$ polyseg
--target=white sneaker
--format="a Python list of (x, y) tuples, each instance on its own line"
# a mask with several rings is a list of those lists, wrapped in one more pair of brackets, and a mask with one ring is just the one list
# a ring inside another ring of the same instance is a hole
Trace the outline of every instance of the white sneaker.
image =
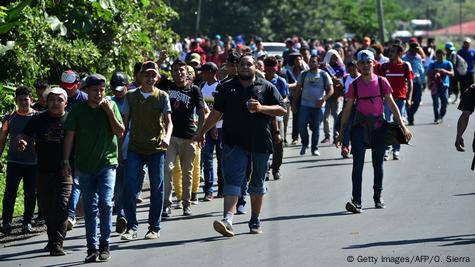
[(160, 231), (157, 231), (159, 232), (149, 230), (146, 234), (145, 237), (145, 239), (158, 239), (160, 236)]
[(315, 150), (311, 150), (313, 151), (311, 152), (313, 156), (320, 156), (320, 153), (318, 149), (313, 149)]
[(76, 219), (69, 217), (68, 216), (67, 227), (67, 231), (69, 231), (73, 229), (76, 223)]
[(395, 160), (399, 160), (400, 158), (400, 151), (393, 151), (393, 159)]
[(231, 222), (225, 219), (221, 220), (222, 221), (217, 220), (213, 222), (213, 226), (216, 231), (226, 237), (233, 237), (234, 235), (234, 234)]
[(388, 150), (386, 150), (384, 156), (384, 161), (388, 161), (390, 157), (390, 151)]

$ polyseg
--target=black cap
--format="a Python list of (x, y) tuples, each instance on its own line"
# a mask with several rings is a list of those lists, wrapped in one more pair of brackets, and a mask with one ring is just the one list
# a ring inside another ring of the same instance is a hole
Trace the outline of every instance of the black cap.
[(110, 81), (111, 89), (117, 91), (123, 91), (128, 83), (128, 80), (126, 74), (118, 71), (113, 73)]
[(202, 72), (207, 71), (214, 73), (216, 73), (218, 70), (218, 68), (216, 64), (212, 62), (207, 62), (201, 66), (200, 69)]
[(227, 62), (232, 63), (238, 63), (241, 56), (240, 53), (235, 50), (231, 50), (233, 51), (230, 51), (228, 55)]
[(86, 78), (86, 86), (92, 86), (101, 85), (102, 83), (106, 84), (106, 79), (103, 75), (99, 74), (92, 74)]

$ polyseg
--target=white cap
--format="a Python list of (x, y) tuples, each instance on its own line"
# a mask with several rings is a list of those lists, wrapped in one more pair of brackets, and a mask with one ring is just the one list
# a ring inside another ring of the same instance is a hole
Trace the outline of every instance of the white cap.
[(468, 37), (464, 39), (464, 42), (471, 43), (471, 39)]
[(65, 90), (59, 87), (55, 87), (51, 88), (48, 88), (43, 94), (43, 98), (46, 100), (48, 96), (48, 95), (52, 93), (52, 94), (63, 95), (65, 100), (69, 99), (68, 98), (68, 96)]

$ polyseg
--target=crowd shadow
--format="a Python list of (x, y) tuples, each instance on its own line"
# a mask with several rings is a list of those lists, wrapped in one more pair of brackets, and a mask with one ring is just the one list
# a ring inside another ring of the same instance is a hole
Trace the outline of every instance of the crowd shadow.
[(414, 239), (398, 240), (377, 242), (362, 244), (347, 246), (342, 249), (361, 249), (375, 247), (393, 246), (408, 245), (424, 243), (439, 242), (443, 242), (447, 243), (438, 246), (443, 247), (461, 245), (468, 245), (475, 244), (475, 234), (467, 234), (463, 235), (459, 235), (440, 237), (430, 238)]
[[(282, 165), (300, 163), (313, 163), (317, 162), (334, 161), (338, 161), (345, 160), (345, 159), (341, 157), (335, 158), (319, 158), (315, 157), (311, 159), (305, 159), (294, 161), (287, 161), (282, 163)], [(304, 156), (300, 156), (300, 158), (302, 157)]]
[[(301, 219), (307, 219), (324, 217), (345, 216), (353, 215), (350, 213), (345, 211), (341, 211), (339, 212), (324, 213), (316, 214), (310, 214), (290, 215), (278, 216), (274, 217), (266, 218), (259, 220), (262, 222), (283, 221)], [(245, 224), (249, 223), (245, 221), (245, 222), (234, 223), (237, 225), (241, 224)]]

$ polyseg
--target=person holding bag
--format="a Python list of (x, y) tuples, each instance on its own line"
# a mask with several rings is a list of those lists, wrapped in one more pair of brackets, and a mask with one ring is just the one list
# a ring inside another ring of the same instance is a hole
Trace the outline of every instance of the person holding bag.
[(362, 180), (365, 152), (367, 148), (371, 148), (372, 152), (372, 160), (374, 171), (374, 192), (373, 199), (375, 204), (375, 208), (381, 209), (386, 207), (382, 199), (381, 195), (383, 188), (382, 184), (383, 178), (383, 160), (387, 143), (386, 139), (387, 131), (383, 117), (384, 113), (384, 101), (386, 101), (394, 116), (396, 121), (401, 127), (408, 142), (412, 138), (412, 134), (403, 123), (400, 113), (392, 97), (392, 90), (386, 78), (378, 76), (374, 74), (374, 54), (368, 50), (361, 50), (357, 55), (357, 65), (362, 75), (351, 84), (347, 94), (347, 101), (343, 111), (340, 131), (335, 143), (337, 149), (343, 140), (343, 135), (350, 119), (350, 113), (354, 112), (353, 122), (350, 135), (352, 146), (353, 161), (352, 180), (352, 199), (346, 205), (346, 210), (353, 213), (362, 213), (361, 197), (362, 187)]

